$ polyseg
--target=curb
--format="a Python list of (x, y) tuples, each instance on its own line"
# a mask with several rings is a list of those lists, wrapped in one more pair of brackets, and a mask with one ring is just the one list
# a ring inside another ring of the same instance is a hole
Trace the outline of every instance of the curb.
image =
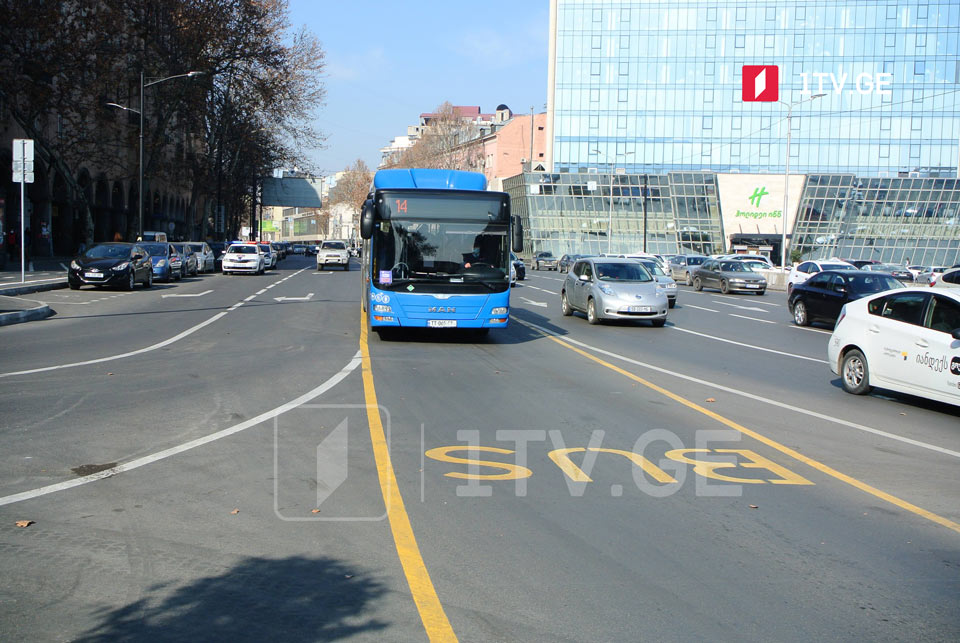
[(4, 313), (0, 313), (0, 326), (5, 326), (25, 322), (44, 319), (52, 315), (53, 312), (46, 303), (41, 305), (24, 310)]
[(38, 292), (67, 288), (69, 286), (65, 278), (62, 282), (57, 282), (42, 284), (29, 285), (10, 287), (6, 288), (0, 287), (0, 296), (16, 296)]

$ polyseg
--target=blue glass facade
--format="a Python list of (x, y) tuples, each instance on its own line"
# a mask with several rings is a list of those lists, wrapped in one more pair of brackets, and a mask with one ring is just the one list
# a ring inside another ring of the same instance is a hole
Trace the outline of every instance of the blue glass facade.
[(548, 89), (552, 169), (556, 172), (578, 172), (590, 167), (608, 171), (613, 165), (630, 173), (661, 173), (678, 170), (693, 171), (784, 173), (786, 157), (786, 104), (742, 101), (742, 65), (778, 65), (780, 102), (795, 103), (821, 92), (827, 96), (796, 105), (792, 110), (790, 173), (851, 173), (860, 176), (957, 176), (960, 149), (960, 1), (956, 0), (622, 0), (551, 0), (551, 85)]

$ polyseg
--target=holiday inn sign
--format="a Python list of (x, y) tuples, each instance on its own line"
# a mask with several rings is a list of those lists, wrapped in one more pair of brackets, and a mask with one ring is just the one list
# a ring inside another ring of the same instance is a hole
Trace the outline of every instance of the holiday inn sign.
[(773, 174), (717, 174), (717, 183), (721, 217), (725, 240), (728, 246), (731, 235), (738, 234), (763, 235), (782, 235), (784, 217), (786, 221), (788, 235), (792, 230), (802, 193), (805, 180), (805, 175), (791, 175), (789, 179), (789, 201), (786, 218), (783, 211), (784, 197), (784, 176)]

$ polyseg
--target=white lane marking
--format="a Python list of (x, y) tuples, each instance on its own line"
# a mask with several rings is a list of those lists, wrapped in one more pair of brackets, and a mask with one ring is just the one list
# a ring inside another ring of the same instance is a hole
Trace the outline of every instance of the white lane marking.
[(819, 329), (810, 328), (797, 326), (794, 324), (786, 324), (790, 327), (798, 330), (802, 330), (810, 332), (816, 332), (816, 333), (832, 335), (832, 331), (828, 331)]
[[(147, 347), (121, 354), (72, 363), (5, 373), (0, 373), (0, 379), (8, 377), (63, 369), (111, 361), (149, 352), (171, 344), (191, 334), (216, 321), (243, 304), (243, 302), (238, 302), (223, 312), (218, 313), (209, 319), (194, 326), (169, 339)], [(301, 270), (290, 276), (294, 276), (304, 271)]]
[(728, 339), (705, 334), (671, 325), (667, 327), (680, 332), (691, 334), (716, 341), (732, 344), (747, 348), (781, 355), (824, 364), (829, 364), (826, 360), (819, 359), (758, 346), (744, 343)]
[(690, 376), (646, 363), (615, 353), (601, 349), (573, 339), (566, 335), (562, 336), (552, 332), (542, 327), (519, 319), (514, 319), (519, 323), (539, 331), (547, 335), (553, 335), (565, 342), (638, 366), (694, 383), (702, 385), (767, 404), (826, 421), (933, 451), (954, 457), (960, 458), (960, 452), (916, 440), (831, 416), (794, 406), (789, 404), (711, 382), (698, 377)]
[(150, 346), (125, 353), (111, 356), (78, 362), (0, 374), (0, 378), (44, 372), (100, 363), (125, 358), (159, 349), (175, 342), (218, 320), (227, 314), (227, 312), (220, 312), (209, 319), (186, 330), (171, 338)]
[(257, 296), (255, 295), (250, 295), (243, 300), (244, 302), (248, 302), (252, 300)]
[(710, 312), (719, 313), (719, 311), (717, 310), (712, 309), (698, 306), (691, 304), (686, 304), (686, 303), (681, 307), (686, 308), (691, 308), (708, 311)]
[[(740, 297), (729, 295), (724, 295), (717, 293), (700, 292), (688, 288), (683, 291), (692, 294), (702, 296), (723, 297), (742, 300), (742, 298)], [(756, 299), (754, 303), (762, 305), (777, 307), (781, 307), (782, 304), (773, 303)]]
[(759, 308), (750, 306), (743, 306), (738, 304), (734, 304), (726, 302), (714, 300), (712, 303), (734, 307), (740, 309), (757, 312), (766, 312), (766, 309)]
[(309, 293), (308, 295), (301, 297), (286, 297), (288, 296), (274, 297), (277, 302), (290, 301), (309, 301), (314, 295), (314, 293)]
[(749, 320), (765, 323), (772, 324), (778, 323), (774, 321), (761, 319), (732, 313), (728, 313), (729, 316), (731, 316)]
[(524, 287), (526, 287), (538, 290), (552, 294), (559, 295), (559, 293), (557, 292), (548, 290), (534, 286), (530, 285), (528, 285)]
[(274, 287), (277, 284), (271, 284), (266, 287), (266, 290), (268, 290)]
[(162, 295), (162, 298), (175, 297), (200, 297), (213, 292), (213, 290), (211, 289), (200, 293), (186, 294), (166, 294)]
[(528, 304), (540, 307), (548, 307), (548, 304), (546, 303), (534, 301), (522, 296), (519, 298), (521, 299)]
[(262, 289), (256, 293), (255, 294), (259, 296), (260, 295), (264, 294), (267, 290), (267, 288), (263, 288), (265, 289)]
[(302, 395), (271, 410), (243, 422), (197, 439), (139, 458), (93, 474), (11, 495), (0, 497), (0, 506), (16, 503), (87, 484), (153, 463), (235, 434), (278, 416), (311, 400), (328, 391), (348, 376), (362, 362), (359, 350), (342, 369), (320, 385)]

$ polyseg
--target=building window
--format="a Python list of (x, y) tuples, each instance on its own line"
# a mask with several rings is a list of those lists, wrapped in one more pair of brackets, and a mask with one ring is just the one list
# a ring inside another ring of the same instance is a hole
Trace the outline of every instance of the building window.
[(714, 90), (709, 89), (704, 91), (704, 103), (714, 103)]
[(925, 61), (915, 61), (914, 66), (914, 75), (924, 75), (925, 71)]
[(711, 34), (706, 36), (706, 49), (716, 49), (716, 35)]
[(736, 130), (740, 130), (742, 126), (742, 118), (738, 116), (732, 118), (732, 129)]
[(599, 115), (590, 115), (589, 120), (589, 125), (590, 129), (599, 129)]
[(592, 62), (591, 64), (591, 68), (590, 70), (591, 76), (599, 76), (600, 74), (600, 63), (598, 62)]
[(773, 34), (768, 34), (764, 36), (764, 48), (773, 48), (774, 46), (775, 38)]
[(706, 76), (714, 76), (715, 72), (715, 64), (712, 62), (706, 62), (704, 70)]
[(885, 37), (885, 46), (888, 48), (894, 48), (896, 41), (896, 35), (893, 33), (887, 33)]
[(712, 130), (712, 116), (704, 116), (702, 119), (702, 129), (707, 130)]
[(741, 154), (741, 145), (738, 143), (730, 145), (731, 157), (739, 158)]
[(631, 19), (631, 10), (628, 8), (622, 8), (620, 16), (621, 22), (625, 23), (629, 23)]
[(895, 4), (892, 4), (887, 6), (886, 16), (888, 20), (895, 20), (897, 13), (897, 8)]
[(775, 7), (767, 7), (765, 13), (765, 18), (767, 21), (771, 21), (775, 20), (776, 16), (776, 11)]
[(619, 76), (625, 76), (629, 74), (629, 62), (620, 62), (619, 67)]
[(880, 127), (881, 131), (891, 131), (891, 117), (881, 117), (880, 123)]
[(795, 11), (795, 20), (798, 22), (805, 22), (805, 7), (797, 7)]
[(745, 44), (745, 35), (735, 35), (735, 47), (739, 49), (744, 48)]
[(746, 8), (741, 6), (736, 8), (736, 21), (741, 22), (746, 20)]
[(893, 73), (894, 63), (893, 61), (885, 61), (883, 62), (883, 66), (882, 68), (884, 73)]
[(702, 147), (702, 156), (705, 157), (710, 157), (711, 155), (711, 145), (709, 144), (703, 144)]
[(918, 19), (926, 20), (928, 16), (928, 5), (922, 4), (918, 6)]
[(926, 45), (926, 34), (917, 34), (916, 39), (916, 45), (918, 50), (924, 49)]
[(716, 7), (709, 7), (707, 10), (707, 22), (716, 22), (717, 18), (717, 11)]
[(794, 38), (794, 48), (803, 48), (804, 44), (804, 34), (797, 34)]
[(760, 144), (759, 148), (760, 156), (761, 157), (765, 158), (770, 156), (770, 144)]
[(630, 35), (621, 35), (620, 40), (620, 46), (621, 50), (629, 50), (630, 46)]
[(627, 102), (628, 98), (628, 91), (624, 89), (618, 89), (618, 102), (623, 103)]
[(880, 158), (889, 158), (890, 154), (890, 145), (881, 145), (880, 147), (879, 154)]
[(920, 156), (920, 145), (910, 145), (910, 159), (918, 159)]
[(911, 131), (920, 131), (922, 124), (922, 118), (918, 116), (911, 117)]
[(594, 9), (592, 13), (592, 16), (593, 22), (600, 22), (602, 17), (602, 10), (600, 9)]
[(599, 102), (599, 97), (600, 93), (599, 89), (591, 89), (590, 92), (590, 102), (595, 103)]
[(601, 49), (601, 36), (597, 35), (593, 35), (591, 38), (591, 49)]

